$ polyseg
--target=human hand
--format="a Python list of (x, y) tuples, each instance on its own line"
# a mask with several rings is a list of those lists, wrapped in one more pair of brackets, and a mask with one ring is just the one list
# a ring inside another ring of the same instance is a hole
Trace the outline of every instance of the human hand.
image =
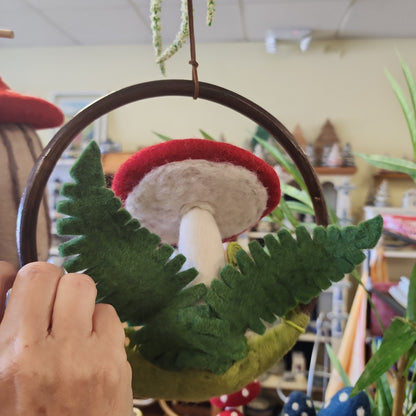
[[(26, 265), (17, 273), (7, 307), (0, 325), (0, 400), (1, 414), (12, 416), (52, 415), (57, 416), (131, 416), (132, 410), (131, 368), (127, 361), (124, 345), (124, 331), (113, 306), (95, 303), (96, 291), (92, 278), (82, 274), (64, 274), (63, 270), (50, 264), (37, 262)], [(13, 267), (4, 262), (0, 262), (0, 305), (4, 305), (5, 293), (12, 283), (15, 273)]]

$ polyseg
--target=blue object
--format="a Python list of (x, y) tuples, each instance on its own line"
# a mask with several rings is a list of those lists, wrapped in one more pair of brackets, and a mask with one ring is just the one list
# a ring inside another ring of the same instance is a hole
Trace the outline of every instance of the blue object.
[(365, 392), (361, 392), (352, 398), (349, 397), (352, 389), (352, 387), (345, 387), (337, 392), (330, 401), (325, 404), (323, 408), (319, 411), (318, 416), (371, 416), (370, 402)]
[(282, 412), (282, 416), (316, 416), (316, 413), (312, 399), (304, 393), (299, 391), (293, 391), (289, 396), (283, 408)]
[(370, 402), (365, 392), (361, 392), (352, 398), (349, 397), (352, 389), (352, 387), (345, 387), (337, 392), (324, 406), (316, 415), (316, 413), (312, 399), (303, 392), (295, 391), (291, 393), (283, 407), (282, 416), (371, 416)]

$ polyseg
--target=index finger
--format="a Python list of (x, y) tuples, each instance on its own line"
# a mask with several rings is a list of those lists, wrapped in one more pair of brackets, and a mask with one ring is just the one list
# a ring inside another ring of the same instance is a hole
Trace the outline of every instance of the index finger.
[(78, 273), (70, 273), (62, 277), (58, 286), (52, 314), (52, 320), (51, 335), (58, 337), (87, 337), (91, 335), (93, 328), (93, 317), (95, 306), (95, 302), (97, 291), (94, 281), (87, 275)]
[(13, 331), (19, 331), (31, 340), (46, 336), (50, 325), (52, 310), (58, 283), (61, 277), (64, 273), (63, 269), (48, 263), (40, 262), (34, 262), (26, 265), (18, 271), (4, 316), (2, 326), (5, 329)]

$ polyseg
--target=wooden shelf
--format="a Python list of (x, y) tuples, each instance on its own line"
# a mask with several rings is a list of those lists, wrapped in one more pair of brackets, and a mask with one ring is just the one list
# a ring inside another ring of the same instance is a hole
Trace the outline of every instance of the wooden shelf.
[(412, 249), (414, 250), (407, 248), (409, 249), (398, 249), (394, 250), (386, 249), (384, 251), (384, 256), (387, 258), (399, 258), (416, 259), (416, 250)]
[(391, 179), (406, 179), (411, 180), (410, 176), (404, 173), (385, 170), (382, 170), (373, 176), (376, 180)]
[[(125, 162), (128, 158), (134, 154), (133, 152), (118, 152), (116, 153), (106, 153), (102, 155), (102, 164), (104, 173), (110, 175), (114, 174), (117, 171), (121, 164)], [(58, 161), (57, 165), (71, 167), (77, 160), (77, 158), (62, 158)]]
[(356, 173), (357, 169), (356, 167), (334, 167), (316, 166), (314, 168), (317, 174), (322, 175), (352, 175)]
[(102, 155), (102, 164), (104, 173), (108, 175), (113, 175), (117, 171), (121, 164), (125, 162), (129, 157), (133, 155), (133, 153), (129, 152), (121, 152), (117, 153), (107, 153)]
[(301, 375), (300, 373), (298, 377), (294, 377), (293, 380), (285, 380), (283, 375), (277, 375), (271, 374), (264, 380), (260, 382), (263, 388), (275, 389), (279, 388), (283, 390), (293, 391), (297, 390), (298, 391), (306, 391), (307, 385), (307, 380), (304, 374)]

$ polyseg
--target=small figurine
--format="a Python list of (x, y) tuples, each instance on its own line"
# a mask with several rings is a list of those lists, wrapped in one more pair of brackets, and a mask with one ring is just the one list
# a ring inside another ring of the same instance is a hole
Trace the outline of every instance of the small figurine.
[(305, 148), (305, 152), (311, 164), (314, 166), (316, 165), (316, 158), (315, 151), (314, 147), (312, 143), (307, 143), (306, 147)]
[(345, 167), (353, 167), (355, 166), (355, 162), (350, 143), (346, 143), (342, 150), (342, 154), (341, 152), (342, 158), (342, 165)]
[(327, 144), (325, 144), (323, 148), (320, 162), (320, 166), (328, 166), (328, 163), (329, 155), (331, 151), (331, 145)]
[(407, 190), (404, 194), (402, 201), (402, 207), (405, 208), (416, 208), (416, 189), (412, 189), (414, 188)]
[(342, 165), (342, 161), (340, 149), (338, 144), (336, 143), (335, 143), (331, 146), (326, 163), (326, 166), (331, 167), (338, 167)]
[(375, 195), (374, 204), (374, 206), (380, 207), (384, 207), (389, 206), (389, 201), (390, 199), (388, 187), (388, 184), (386, 180), (383, 180), (380, 184)]

